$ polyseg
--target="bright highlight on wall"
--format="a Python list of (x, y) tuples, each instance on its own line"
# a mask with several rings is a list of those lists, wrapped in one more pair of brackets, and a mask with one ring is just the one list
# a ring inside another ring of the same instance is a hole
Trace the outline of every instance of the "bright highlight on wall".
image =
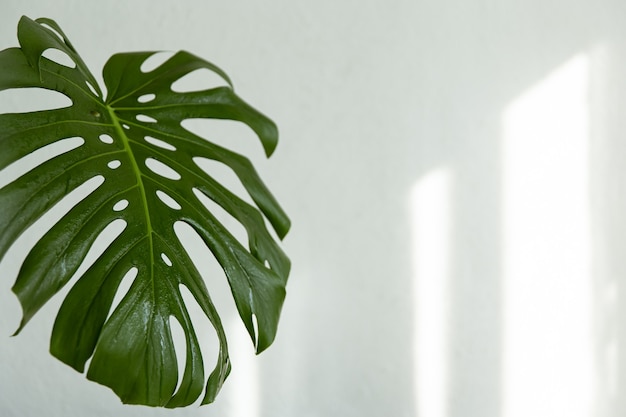
[(512, 103), (504, 113), (504, 176), (503, 180), (504, 210), (504, 273), (503, 386), (504, 390), (503, 417), (592, 417), (594, 393), (592, 319), (592, 286), (590, 266), (590, 230), (588, 189), (589, 93), (589, 58), (580, 54), (569, 61)]
[(439, 169), (431, 173), (418, 182), (412, 191), (410, 204), (412, 221), (412, 253), (414, 277), (413, 294), (415, 309), (413, 346), (415, 347), (414, 370), (416, 391), (415, 396), (418, 416), (431, 417), (443, 417), (447, 415), (447, 339), (449, 294), (450, 236), (452, 175), (448, 169)]
[(231, 360), (241, 370), (228, 381), (232, 384), (228, 388), (230, 396), (229, 400), (232, 407), (229, 416), (236, 417), (258, 417), (261, 404), (260, 402), (259, 375), (257, 360), (248, 335), (242, 327), (237, 316), (231, 320), (230, 333), (234, 341), (228, 345), (231, 351)]

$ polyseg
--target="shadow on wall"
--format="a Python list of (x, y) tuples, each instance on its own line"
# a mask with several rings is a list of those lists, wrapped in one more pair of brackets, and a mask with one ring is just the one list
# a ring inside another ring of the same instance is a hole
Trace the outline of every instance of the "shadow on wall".
[[(449, 152), (443, 151), (440, 160), (424, 170), (410, 192), (414, 292), (414, 341), (415, 407), (418, 417), (474, 416), (533, 417), (572, 416), (572, 417), (619, 416), (626, 406), (618, 394), (624, 389), (626, 334), (620, 321), (626, 307), (620, 298), (625, 284), (622, 239), (625, 224), (617, 214), (624, 206), (621, 166), (625, 150), (619, 129), (623, 126), (622, 103), (624, 57), (615, 41), (596, 27), (554, 29), (559, 42), (532, 42), (522, 47), (516, 35), (482, 44), (464, 38), (465, 47), (476, 52), (475, 63), (454, 62), (458, 57), (446, 57), (465, 72), (446, 88), (437, 121), (446, 120), (445, 111), (455, 117), (437, 132), (422, 132), (423, 140), (450, 142)], [(482, 51), (499, 46), (503, 48), (500, 62), (484, 62)], [(517, 55), (512, 44), (528, 53)]]
[[(376, 59), (404, 75), (399, 86), (378, 66), (362, 80), (357, 72), (347, 81), (360, 80), (380, 106), (367, 114), (354, 113), (356, 106), (332, 116), (342, 120), (328, 120), (335, 141), (329, 146), (322, 140), (300, 143), (302, 159), (323, 153), (325, 164), (308, 183), (297, 185), (314, 196), (324, 195), (324, 202), (306, 200), (318, 210), (293, 222), (307, 225), (312, 241), (309, 262), (296, 263), (289, 293), (299, 302), (284, 319), (283, 331), (294, 336), (292, 345), (269, 352), (275, 384), (262, 387), (262, 393), (289, 392), (282, 406), (261, 403), (262, 415), (289, 414), (306, 408), (313, 415), (394, 415), (426, 417), (578, 417), (617, 416), (626, 406), (616, 395), (622, 388), (626, 368), (620, 359), (626, 352), (625, 335), (619, 328), (622, 261), (619, 255), (621, 228), (619, 213), (626, 203), (621, 196), (620, 162), (626, 149), (620, 142), (620, 92), (626, 90), (618, 75), (626, 63), (619, 51), (617, 13), (580, 0), (576, 8), (554, 0), (497, 7), (484, 1), (440, 6), (423, 4), (402, 22), (412, 28), (401, 47), (382, 48)], [(328, 95), (336, 102), (362, 100), (363, 90), (347, 82)], [(352, 59), (364, 71), (345, 44), (331, 63), (335, 69)], [(405, 234), (395, 233), (399, 203), (403, 205)], [(360, 195), (357, 178), (365, 181), (385, 177), (384, 187), (371, 180)], [(397, 95), (383, 101), (378, 94), (381, 86)], [(321, 101), (320, 109), (340, 108)], [(381, 102), (390, 108), (387, 113), (380, 109)], [(314, 78), (309, 85), (324, 86)]]

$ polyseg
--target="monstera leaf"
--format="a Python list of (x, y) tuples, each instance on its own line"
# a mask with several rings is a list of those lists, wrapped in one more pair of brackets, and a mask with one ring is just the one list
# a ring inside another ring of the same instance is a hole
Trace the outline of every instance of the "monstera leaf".
[[(89, 359), (87, 378), (110, 387), (126, 403), (178, 407), (191, 404), (204, 393), (202, 404), (212, 402), (230, 371), (226, 337), (219, 316), (204, 283), (173, 227), (182, 221), (195, 230), (223, 268), (238, 311), (259, 353), (268, 347), (275, 338), (290, 262), (266, 228), (266, 219), (281, 240), (289, 229), (289, 220), (260, 179), (248, 159), (183, 129), (181, 121), (192, 118), (227, 119), (245, 123), (257, 134), (268, 157), (278, 143), (275, 124), (236, 96), (226, 75), (213, 64), (182, 51), (148, 73), (140, 68), (151, 52), (117, 54), (108, 61), (103, 72), (107, 94), (105, 99), (98, 84), (58, 25), (53, 20), (21, 18), (18, 28), (19, 47), (0, 51), (0, 90), (32, 87), (58, 91), (71, 99), (72, 106), (50, 110), (0, 115), (0, 169), (37, 150), (67, 138), (82, 138), (82, 144), (48, 159), (0, 189), (0, 257), (27, 228), (71, 192), (95, 177), (101, 181), (94, 190), (77, 203), (36, 242), (24, 261), (13, 288), (24, 310), (20, 328), (74, 276), (96, 238), (115, 220), (123, 220), (125, 228), (75, 282), (60, 307), (51, 336), (51, 354), (82, 373)], [(198, 339), (180, 288), (186, 287), (215, 329), (219, 343), (217, 362), (207, 378)], [(197, 162), (201, 158), (217, 161), (233, 170), (255, 205), (246, 202), (211, 177)], [(171, 87), (175, 81), (197, 69), (207, 69), (222, 77), (227, 85), (197, 92), (176, 93)], [(241, 244), (202, 202), (205, 195), (235, 218), (247, 231), (248, 248)], [(181, 324), (186, 342), (186, 352), (175, 352), (170, 323), (171, 318)], [(116, 308), (112, 302), (123, 278), (132, 271), (137, 275)], [(74, 61), (70, 68), (44, 56), (49, 49), (60, 50)], [(185, 356), (184, 373), (179, 377), (177, 360)]]

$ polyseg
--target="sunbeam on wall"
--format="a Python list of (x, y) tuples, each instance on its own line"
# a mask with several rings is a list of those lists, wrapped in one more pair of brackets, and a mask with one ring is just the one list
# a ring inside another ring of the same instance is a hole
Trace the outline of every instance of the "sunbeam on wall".
[(449, 272), (448, 267), (450, 263), (451, 201), (452, 173), (447, 169), (443, 168), (432, 172), (419, 181), (412, 190), (410, 205), (412, 224), (412, 253), (414, 277), (413, 294), (415, 305), (414, 329), (415, 365), (416, 408), (419, 417), (445, 417), (447, 413), (447, 334), (449, 302), (448, 298)]
[(232, 407), (229, 416), (234, 417), (258, 417), (260, 408), (259, 377), (258, 365), (252, 349), (248, 335), (242, 327), (238, 317), (232, 319), (230, 328), (233, 342), (229, 344), (231, 351), (231, 359), (239, 369), (233, 376), (229, 389), (230, 396), (229, 400)]
[(591, 255), (588, 185), (589, 95), (589, 58), (578, 54), (510, 104), (504, 114), (504, 155), (503, 200), (504, 262), (503, 302), (504, 314), (502, 375), (504, 386), (503, 417), (592, 417), (594, 392), (593, 357)]

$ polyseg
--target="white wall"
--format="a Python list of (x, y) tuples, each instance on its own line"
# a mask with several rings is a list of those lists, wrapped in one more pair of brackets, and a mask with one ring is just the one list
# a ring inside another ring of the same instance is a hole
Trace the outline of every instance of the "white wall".
[[(623, 300), (626, 275), (625, 241), (626, 181), (623, 174), (626, 89), (626, 4), (616, 0), (516, 0), (378, 1), (370, 0), (166, 1), (3, 0), (0, 10), (0, 48), (16, 45), (16, 26), (20, 15), (52, 17), (59, 22), (95, 73), (117, 51), (185, 49), (214, 61), (230, 74), (240, 95), (273, 118), (281, 128), (281, 142), (272, 160), (260, 163), (261, 174), (292, 217), (293, 228), (283, 244), (294, 262), (277, 342), (255, 359), (239, 326), (231, 330), (244, 349), (233, 353), (233, 373), (214, 406), (173, 411), (125, 406), (106, 388), (92, 383), (48, 355), (48, 338), (58, 299), (40, 313), (18, 337), (10, 338), (19, 321), (20, 309), (10, 290), (22, 250), (18, 247), (0, 268), (0, 416), (166, 416), (279, 417), (283, 416), (556, 417), (622, 416), (626, 411), (626, 304)], [(0, 100), (4, 112), (17, 103)]]

